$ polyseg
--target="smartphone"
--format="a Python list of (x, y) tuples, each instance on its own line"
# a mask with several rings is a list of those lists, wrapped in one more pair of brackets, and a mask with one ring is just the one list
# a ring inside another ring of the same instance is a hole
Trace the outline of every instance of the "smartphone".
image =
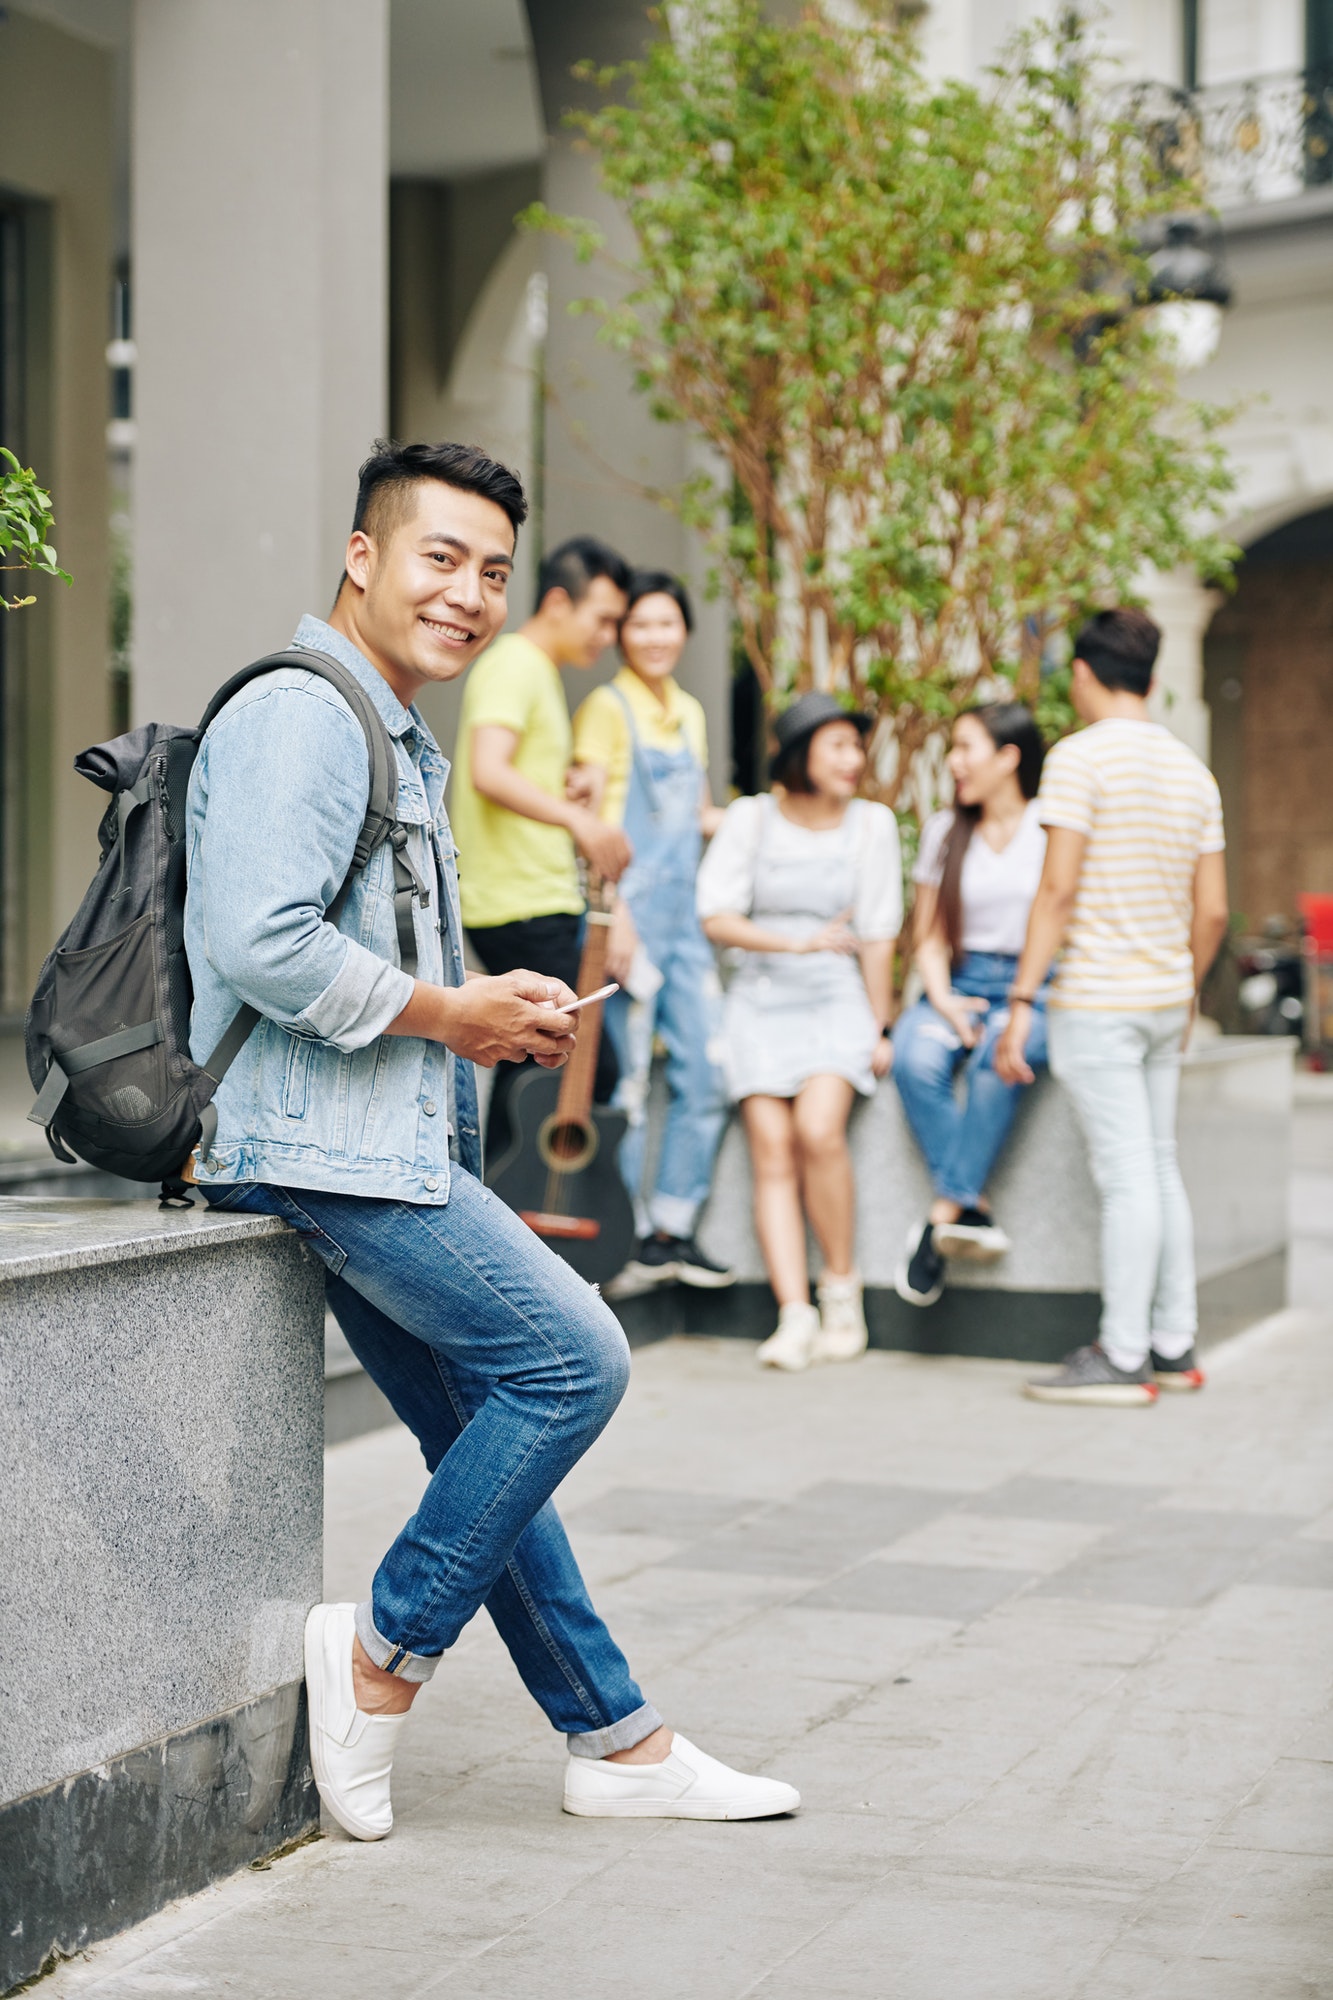
[(611, 982), (593, 993), (568, 1004), (559, 1010), (571, 1013), (605, 1000), (619, 990), (618, 982)]

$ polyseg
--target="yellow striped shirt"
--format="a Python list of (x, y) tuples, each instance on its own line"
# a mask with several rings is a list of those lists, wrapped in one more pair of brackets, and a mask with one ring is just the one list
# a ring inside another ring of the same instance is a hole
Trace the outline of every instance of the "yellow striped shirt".
[(1046, 759), (1038, 799), (1041, 824), (1083, 833), (1087, 843), (1074, 907), (1050, 998), (1052, 1007), (1132, 1011), (1188, 1005), (1194, 993), (1191, 941), (1194, 875), (1200, 854), (1221, 851), (1225, 845), (1219, 791), (1212, 775), (1192, 752), (1160, 724), (1115, 718), (1099, 722), (1055, 745)]

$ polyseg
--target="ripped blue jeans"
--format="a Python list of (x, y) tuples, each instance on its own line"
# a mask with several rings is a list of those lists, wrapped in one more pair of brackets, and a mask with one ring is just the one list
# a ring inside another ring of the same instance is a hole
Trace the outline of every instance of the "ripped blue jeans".
[[(924, 997), (902, 1014), (895, 1028), (893, 1075), (909, 1122), (925, 1156), (936, 1196), (970, 1208), (978, 1202), (1012, 1127), (1023, 1087), (1006, 1084), (994, 1070), (994, 1048), (1009, 1017), (1007, 994), (1017, 970), (1017, 958), (1002, 954), (968, 953), (953, 973), (953, 991), (988, 1001), (988, 1010), (979, 1016), (982, 1034), (974, 1049), (966, 1049), (951, 1026)], [(1038, 995), (1026, 1052), (1034, 1069), (1047, 1063), (1045, 991)], [(962, 1071), (962, 1096), (956, 1089)]]

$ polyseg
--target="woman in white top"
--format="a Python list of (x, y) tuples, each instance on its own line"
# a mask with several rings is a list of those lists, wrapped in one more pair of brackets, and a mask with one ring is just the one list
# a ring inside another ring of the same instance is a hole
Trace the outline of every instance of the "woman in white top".
[[(889, 809), (857, 798), (871, 718), (846, 713), (828, 694), (809, 694), (792, 705), (776, 723), (775, 793), (733, 801), (699, 871), (698, 910), (709, 939), (744, 955), (726, 997), (724, 1062), (732, 1096), (739, 1101), (753, 1161), (756, 1229), (779, 1310), (778, 1330), (758, 1350), (763, 1364), (799, 1370), (815, 1359), (851, 1359), (865, 1348), (867, 1336), (855, 1252), (855, 1192), (845, 1130), (855, 1096), (871, 1094), (892, 1058), (884, 1033), (891, 1006), (893, 949), (903, 913), (897, 825)], [(807, 1216), (824, 1257), (818, 1308), (811, 1304), (806, 1249)]]
[[(903, 1300), (925, 1307), (941, 1297), (947, 1256), (989, 1261), (1006, 1253), (1010, 1244), (992, 1217), (983, 1189), (1011, 1129), (1021, 1090), (996, 1075), (992, 1053), (1009, 1014), (1007, 1002), (1042, 869), (1046, 840), (1035, 802), (1044, 756), (1044, 744), (1028, 709), (1009, 701), (966, 711), (956, 720), (949, 759), (956, 805), (926, 821), (913, 878), (918, 888), (914, 914), (915, 953), (925, 996), (902, 1014), (894, 1032), (894, 1075), (907, 1116), (927, 1160), (936, 1197), (925, 1222), (914, 1224), (895, 1278)], [(1031, 1045), (1045, 1061), (1045, 993), (1038, 996)], [(965, 1073), (961, 1103), (954, 1086), (959, 1068)]]

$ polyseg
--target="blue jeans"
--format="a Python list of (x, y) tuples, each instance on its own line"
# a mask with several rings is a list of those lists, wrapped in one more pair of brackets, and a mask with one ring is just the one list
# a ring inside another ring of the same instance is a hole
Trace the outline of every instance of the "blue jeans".
[[(629, 1124), (620, 1148), (619, 1167), (635, 1206), (639, 1229), (652, 1228), (681, 1239), (692, 1236), (699, 1211), (709, 1195), (717, 1150), (729, 1110), (723, 1074), (716, 1059), (721, 1029), (722, 998), (713, 952), (693, 916), (693, 882), (676, 924), (652, 923), (654, 914), (672, 914), (674, 900), (663, 892), (655, 899), (662, 909), (643, 909), (652, 896), (635, 903), (633, 913), (647, 951), (663, 975), (663, 985), (651, 999), (636, 1001), (622, 989), (606, 1005), (606, 1026), (615, 1048), (622, 1076), (613, 1102), (627, 1113)], [(669, 1105), (650, 1194), (643, 1187), (647, 1137), (647, 1109), (654, 1039), (659, 1034), (666, 1045)]]
[(1197, 1329), (1197, 1297), (1191, 1208), (1177, 1162), (1176, 1125), (1182, 1042), (1189, 1016), (1186, 1007), (1121, 1013), (1063, 1008), (1054, 1011), (1050, 1025), (1051, 1069), (1073, 1101), (1087, 1140), (1091, 1169), (1101, 1202), (1102, 1311), (1099, 1341), (1115, 1365), (1132, 1371), (1147, 1359), (1150, 1346), (1169, 1358), (1179, 1358), (1193, 1346)]
[[(1006, 1084), (994, 1071), (994, 1047), (1008, 1019), (1007, 993), (1013, 982), (1018, 960), (1008, 955), (971, 953), (964, 957), (952, 980), (954, 992), (987, 1000), (990, 1009), (978, 1017), (982, 1035), (973, 1050), (966, 1049), (950, 1025), (924, 997), (902, 1015), (895, 1028), (893, 1074), (909, 1122), (925, 1156), (936, 1196), (970, 1208), (978, 1203), (1012, 1126), (1022, 1087)], [(1045, 991), (1038, 995), (1026, 1052), (1033, 1068), (1046, 1063)], [(955, 1087), (958, 1070), (963, 1071), (964, 1093), (960, 1103)]]
[(357, 1606), (356, 1630), (373, 1663), (410, 1681), (424, 1681), (484, 1602), (528, 1689), (575, 1753), (598, 1758), (641, 1741), (660, 1724), (590, 1600), (550, 1495), (610, 1420), (629, 1380), (629, 1352), (619, 1323), (593, 1291), (473, 1176), (455, 1166), (447, 1205), (439, 1207), (250, 1183), (219, 1191), (217, 1206), (278, 1215), (293, 1226), (328, 1267), (328, 1301), (355, 1355), (420, 1442), (431, 1476), (418, 1507), (378, 1567), (370, 1601)]

